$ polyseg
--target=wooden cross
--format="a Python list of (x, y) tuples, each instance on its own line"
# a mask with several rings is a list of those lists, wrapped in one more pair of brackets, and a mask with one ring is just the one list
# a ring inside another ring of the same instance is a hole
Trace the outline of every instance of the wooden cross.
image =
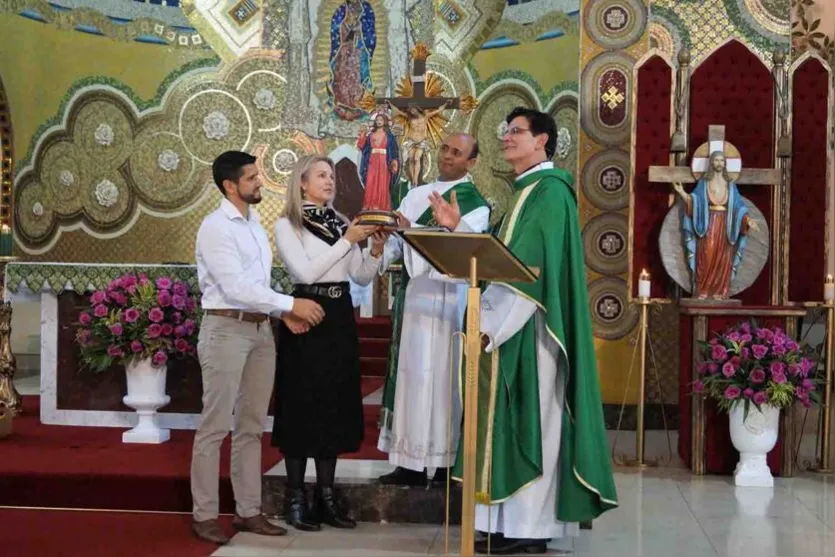
[[(721, 150), (724, 154), (725, 127), (721, 125), (710, 125), (709, 130), (709, 149), (705, 157), (694, 157), (691, 167), (677, 166), (650, 166), (649, 171), (649, 181), (653, 182), (689, 184), (697, 182), (693, 172), (705, 172), (709, 163), (710, 153)], [(782, 183), (782, 170), (772, 168), (766, 169), (750, 168), (742, 168), (741, 159), (737, 156), (730, 156), (726, 152), (726, 168), (729, 173), (740, 173), (739, 177), (733, 181), (739, 185), (749, 184), (764, 185), (776, 185)]]
[(373, 111), (379, 105), (390, 105), (405, 113), (410, 108), (417, 108), (425, 111), (439, 108), (446, 105), (449, 109), (460, 109), (468, 112), (475, 108), (477, 101), (469, 95), (462, 98), (456, 97), (426, 97), (426, 61), (430, 53), (426, 45), (418, 42), (412, 51), (412, 72), (410, 76), (412, 85), (412, 96), (382, 97), (372, 97), (368, 95), (360, 101), (361, 107), (369, 112)]

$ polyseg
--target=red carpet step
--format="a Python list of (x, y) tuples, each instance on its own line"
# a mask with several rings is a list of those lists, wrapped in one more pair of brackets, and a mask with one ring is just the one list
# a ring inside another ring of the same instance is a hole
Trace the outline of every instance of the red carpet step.
[[(14, 421), (12, 435), (0, 441), (0, 505), (12, 506), (183, 512), (191, 512), (191, 499), (189, 474), (194, 431), (172, 431), (170, 442), (158, 445), (122, 444), (122, 428), (108, 428), (43, 425), (39, 420), (39, 396), (24, 399), (25, 414)], [(359, 459), (384, 459), (385, 455), (376, 450), (379, 405), (365, 405), (365, 441), (360, 451), (344, 457)], [(226, 437), (221, 449), (220, 506), (223, 513), (234, 512), (229, 469), (230, 438)], [(281, 460), (282, 454), (270, 445), (270, 436), (267, 432), (262, 438), (262, 471), (266, 471)], [(364, 379), (364, 395), (370, 394), (382, 384), (379, 378)]]
[(389, 340), (391, 336), (391, 318), (382, 316), (381, 317), (363, 318), (357, 318), (358, 337), (362, 338), (372, 338)]
[(358, 335), (360, 339), (360, 349), (361, 371), (363, 376), (385, 377), (387, 370), (387, 364), (391, 333), (391, 320), (387, 317), (357, 318)]
[[(0, 521), (3, 525), (2, 555), (18, 557), (141, 557), (206, 557), (217, 550), (217, 546), (204, 543), (190, 533), (191, 516), (183, 514), (118, 513), (105, 512), (33, 509), (0, 509)], [(221, 521), (231, 536), (232, 532), (230, 517), (222, 517)]]

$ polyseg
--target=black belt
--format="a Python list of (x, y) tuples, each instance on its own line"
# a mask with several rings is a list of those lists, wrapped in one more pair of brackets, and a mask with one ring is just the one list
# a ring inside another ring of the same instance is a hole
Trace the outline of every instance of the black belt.
[(334, 299), (342, 298), (343, 296), (350, 295), (350, 287), (348, 282), (343, 283), (317, 284), (308, 285), (306, 284), (298, 284), (294, 285), (294, 292), (312, 295)]

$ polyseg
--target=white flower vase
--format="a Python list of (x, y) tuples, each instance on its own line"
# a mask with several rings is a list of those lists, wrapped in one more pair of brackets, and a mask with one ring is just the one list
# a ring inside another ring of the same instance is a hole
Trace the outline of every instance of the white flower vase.
[(732, 407), (729, 414), (730, 434), (733, 445), (740, 452), (740, 458), (734, 473), (735, 485), (743, 487), (773, 487), (773, 477), (767, 463), (766, 456), (774, 447), (778, 438), (780, 409), (767, 404), (762, 405), (759, 410), (753, 403), (749, 405), (748, 417), (744, 417), (745, 409), (744, 403), (740, 402)]
[(167, 366), (154, 367), (149, 359), (134, 359), (126, 364), (127, 394), (123, 399), (124, 404), (136, 410), (138, 417), (138, 423), (133, 429), (124, 432), (122, 436), (123, 443), (135, 443), (158, 444), (168, 441), (170, 437), (170, 430), (159, 428), (156, 422), (156, 410), (170, 402), (170, 397), (165, 394), (167, 370)]

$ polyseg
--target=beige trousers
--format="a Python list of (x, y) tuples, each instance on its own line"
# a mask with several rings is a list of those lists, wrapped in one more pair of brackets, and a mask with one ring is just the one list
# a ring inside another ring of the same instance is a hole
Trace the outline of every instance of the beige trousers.
[(236, 505), (236, 513), (243, 518), (259, 515), (261, 506), (261, 439), (275, 377), (276, 352), (272, 330), (269, 320), (259, 324), (242, 322), (226, 317), (205, 315), (200, 329), (197, 349), (202, 371), (203, 394), (202, 399), (203, 407), (194, 440), (191, 469), (191, 487), (193, 502), (193, 517), (197, 522), (217, 518), (219, 511), (219, 457), (221, 443), (232, 427), (231, 466), (231, 479)]

